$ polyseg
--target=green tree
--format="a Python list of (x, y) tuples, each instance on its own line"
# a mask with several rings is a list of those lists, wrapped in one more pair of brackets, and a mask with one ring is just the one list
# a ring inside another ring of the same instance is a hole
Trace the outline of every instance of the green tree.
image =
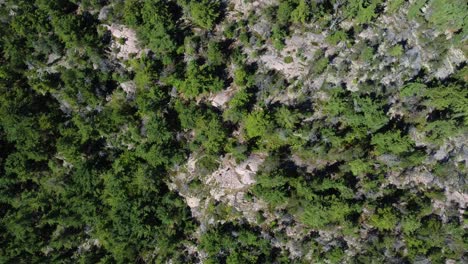
[(265, 135), (270, 131), (271, 131), (272, 124), (269, 118), (269, 115), (262, 110), (256, 110), (247, 116), (244, 124), (247, 138), (251, 139), (257, 137), (261, 137)]
[(372, 136), (371, 144), (375, 146), (375, 151), (377, 155), (388, 153), (396, 154), (397, 155), (410, 151), (412, 148), (412, 142), (409, 137), (405, 136), (402, 137), (400, 131), (392, 132), (394, 131), (390, 131), (383, 134), (379, 133)]
[(223, 149), (226, 142), (226, 133), (223, 125), (220, 120), (214, 113), (208, 113), (199, 118), (195, 122), (195, 137), (194, 142), (201, 144), (206, 151), (211, 154), (219, 154), (222, 149)]
[(219, 66), (223, 64), (224, 62), (224, 55), (222, 51), (221, 46), (219, 43), (212, 41), (211, 40), (208, 44), (207, 49), (207, 59), (208, 63), (215, 66)]
[(199, 67), (195, 61), (192, 61), (188, 63), (186, 71), (186, 75), (184, 80), (177, 80), (175, 83), (176, 87), (188, 98), (193, 98), (201, 94), (205, 94), (209, 92), (214, 92), (221, 91), (224, 86), (223, 80), (219, 78), (212, 73), (208, 67), (204, 66)]
[(384, 231), (389, 231), (395, 228), (398, 222), (398, 219), (393, 209), (389, 207), (384, 207), (386, 208), (377, 208), (377, 212), (371, 216), (370, 221), (370, 222), (373, 226), (379, 230)]
[(312, 12), (310, 2), (305, 0), (300, 0), (299, 3), (296, 8), (292, 11), (291, 16), (293, 22), (298, 23), (302, 23), (304, 24), (310, 21), (311, 13)]
[(190, 11), (191, 16), (195, 24), (201, 27), (206, 29), (210, 29), (214, 26), (216, 21), (220, 15), (220, 2), (215, 0), (203, 0), (199, 1), (191, 1), (189, 5)]
[(464, 4), (462, 0), (449, 1), (449, 2), (441, 0), (431, 0), (428, 4), (429, 10), (430, 10), (428, 18), (429, 23), (433, 25), (440, 31), (447, 31), (455, 32), (461, 29), (466, 33), (467, 22), (466, 19), (466, 14), (468, 10), (467, 6)]
[[(177, 29), (176, 22), (172, 8), (167, 1), (157, 0), (145, 1), (141, 9), (141, 23), (137, 28), (139, 35), (144, 43), (152, 50), (161, 56), (169, 59), (168, 55), (174, 52), (177, 48), (178, 44), (176, 40)], [(137, 13), (130, 13), (128, 20), (138, 22), (138, 15), (135, 19), (134, 17)], [(139, 4), (135, 4), (131, 9), (132, 12), (136, 12)]]

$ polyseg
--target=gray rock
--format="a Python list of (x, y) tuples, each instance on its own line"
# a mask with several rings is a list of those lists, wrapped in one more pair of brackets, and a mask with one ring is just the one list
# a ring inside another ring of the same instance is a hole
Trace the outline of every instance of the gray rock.
[(98, 16), (98, 20), (102, 21), (107, 20), (109, 14), (112, 8), (110, 6), (107, 6), (103, 7), (100, 11)]

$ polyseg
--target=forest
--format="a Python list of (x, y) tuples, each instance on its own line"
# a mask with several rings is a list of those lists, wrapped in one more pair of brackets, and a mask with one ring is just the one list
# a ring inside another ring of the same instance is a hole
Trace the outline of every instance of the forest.
[(0, 10), (0, 263), (410, 263), (468, 263), (468, 64), (468, 6), (465, 0), (78, 0), (2, 0)]

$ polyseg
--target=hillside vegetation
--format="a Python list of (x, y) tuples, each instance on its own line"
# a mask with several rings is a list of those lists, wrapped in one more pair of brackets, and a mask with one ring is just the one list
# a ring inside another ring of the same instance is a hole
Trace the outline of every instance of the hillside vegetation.
[(468, 145), (468, 7), (465, 0), (260, 0), (256, 1), (232, 0), (0, 0), (0, 263), (417, 263), (467, 263)]

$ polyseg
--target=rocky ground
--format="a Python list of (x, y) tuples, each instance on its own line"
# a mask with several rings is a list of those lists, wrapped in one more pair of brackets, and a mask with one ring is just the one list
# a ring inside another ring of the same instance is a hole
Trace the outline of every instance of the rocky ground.
[[(287, 80), (297, 80), (290, 83), (291, 87), (280, 93), (270, 95), (269, 102), (293, 103), (294, 99), (317, 90), (326, 82), (334, 84), (338, 86), (344, 84), (349, 91), (357, 91), (359, 84), (371, 80), (391, 89), (400, 86), (424, 70), (428, 76), (443, 79), (453, 72), (456, 66), (466, 61), (463, 51), (455, 48), (440, 51), (429, 45), (425, 38), (434, 38), (443, 33), (423, 28), (417, 23), (408, 20), (405, 9), (398, 13), (382, 15), (377, 21), (357, 35), (353, 44), (340, 43), (336, 45), (330, 45), (327, 41), (328, 31), (312, 32), (302, 29), (294, 29), (291, 37), (286, 39), (285, 48), (279, 52), (268, 42), (260, 46), (244, 46), (244, 52), (249, 55), (257, 53), (258, 57), (249, 56), (250, 62), (259, 64), (259, 68), (265, 72), (272, 71), (279, 73)], [(269, 237), (277, 246), (289, 251), (292, 258), (307, 257), (310, 252), (302, 252), (300, 245), (309, 232), (304, 232), (304, 227), (291, 218), (287, 219), (274, 213), (264, 201), (247, 196), (246, 192), (255, 182), (255, 174), (265, 157), (263, 153), (252, 154), (246, 161), (239, 164), (229, 157), (220, 157), (219, 168), (210, 175), (202, 175), (197, 172), (196, 165), (197, 159), (196, 155), (192, 156), (186, 167), (175, 173), (170, 186), (183, 196), (192, 210), (192, 215), (201, 222), (201, 230), (206, 225), (223, 222), (231, 218), (244, 219), (254, 225), (258, 224), (259, 213), (264, 219), (263, 226), (275, 221), (279, 223), (275, 230), (283, 230), (287, 243), (282, 242), (270, 236), (271, 232), (264, 233), (264, 237)], [(468, 194), (458, 186), (465, 185), (464, 179), (455, 183), (444, 182), (425, 171), (425, 167), (419, 167), (410, 172), (391, 174), (387, 182), (404, 189), (415, 185), (425, 189), (434, 186), (445, 189), (446, 198), (442, 200), (433, 199), (434, 208), (441, 216), (446, 209), (455, 206), (462, 216), (468, 202)], [(239, 0), (227, 2), (230, 9), (226, 16), (227, 21), (245, 18), (249, 12), (257, 12), (259, 7), (267, 7), (276, 1), (255, 1), (247, 3)], [(435, 154), (434, 159), (443, 159), (450, 155), (467, 164), (467, 137), (450, 139)], [(212, 105), (222, 109), (237, 90), (232, 86), (226, 90), (208, 97)], [(260, 13), (255, 24), (249, 26), (249, 30), (260, 37), (269, 32), (270, 27)], [(329, 64), (323, 73), (313, 74), (316, 59), (314, 55), (319, 50), (324, 51), (325, 57), (329, 58)], [(364, 43), (375, 46), (377, 50), (370, 61), (355, 60), (361, 54)], [(351, 247), (346, 251), (349, 256), (359, 251), (359, 244), (355, 237), (344, 237)], [(211, 206), (220, 203), (225, 204), (228, 216), (219, 217), (219, 212), (210, 211)], [(332, 240), (333, 231), (321, 231), (318, 239), (325, 245)], [(389, 54), (388, 50), (396, 45), (405, 45), (405, 52), (398, 57)], [(314, 164), (309, 164), (298, 157), (292, 157), (298, 166), (310, 167), (309, 171), (314, 170)], [(352, 27), (353, 21), (341, 21), (341, 28)], [(189, 185), (195, 180), (201, 181), (201, 185), (194, 188)], [(303, 84), (299, 91), (291, 90), (298, 82)], [(364, 228), (361, 239), (368, 237)], [(218, 25), (219, 36), (224, 27)], [(293, 61), (285, 62), (286, 57), (291, 57)], [(446, 34), (445, 38), (450, 38), (450, 34)], [(312, 96), (322, 96), (318, 93)]]
[[(327, 30), (317, 32), (314, 28), (292, 28), (291, 36), (286, 39), (284, 49), (278, 50), (269, 42), (259, 45), (242, 45), (238, 42), (232, 45), (243, 46), (243, 51), (248, 57), (248, 62), (258, 64), (259, 71), (265, 74), (274, 72), (290, 82), (287, 89), (270, 94), (266, 101), (273, 103), (294, 104), (296, 97), (309, 96), (327, 100), (325, 95), (317, 91), (326, 83), (342, 86), (351, 91), (357, 91), (360, 84), (371, 81), (390, 89), (401, 86), (424, 70), (429, 78), (442, 79), (453, 73), (456, 67), (467, 61), (463, 51), (456, 48), (438, 50), (425, 39), (438, 37), (451, 38), (450, 32), (442, 33), (429, 28), (424, 28), (416, 22), (408, 20), (406, 11), (403, 7), (400, 12), (389, 14), (385, 13), (366, 29), (356, 35), (352, 43), (340, 42), (333, 46), (327, 39), (331, 33)], [(188, 163), (174, 171), (168, 185), (182, 196), (192, 211), (192, 216), (200, 222), (198, 234), (204, 232), (207, 226), (236, 219), (259, 225), (259, 218), (263, 218), (261, 226), (269, 226), (273, 223), (277, 223), (272, 232), (264, 232), (263, 236), (269, 238), (274, 245), (289, 251), (290, 257), (310, 259), (311, 252), (304, 251), (301, 245), (310, 232), (302, 225), (288, 215), (279, 215), (262, 200), (248, 195), (248, 191), (256, 182), (255, 177), (267, 154), (259, 152), (251, 155), (243, 162), (237, 163), (234, 158), (228, 156), (219, 158), (219, 168), (213, 172), (206, 174), (198, 169), (197, 163), (200, 158), (195, 152), (189, 157)], [(433, 199), (434, 210), (443, 217), (445, 211), (455, 207), (463, 216), (468, 202), (468, 194), (458, 186), (465, 186), (465, 179), (461, 179), (457, 182), (447, 182), (434, 176), (422, 166), (405, 173), (391, 173), (387, 183), (403, 188), (415, 187), (422, 188), (438, 187), (445, 190), (445, 199)], [(251, 1), (234, 0), (227, 2), (226, 24), (217, 25), (214, 37), (222, 39), (224, 27), (228, 23), (247, 18), (250, 13), (259, 17), (254, 24), (248, 26), (248, 31), (260, 39), (271, 31), (271, 26), (260, 10), (277, 3), (273, 0)], [(122, 25), (105, 25), (112, 35), (112, 54), (116, 59), (127, 60), (133, 56), (140, 56), (142, 52), (134, 31)], [(458, 162), (463, 162), (468, 166), (468, 139), (466, 135), (460, 138), (450, 138), (432, 157), (438, 161), (451, 156)], [(223, 110), (238, 89), (232, 82), (228, 89), (202, 98), (213, 106)], [(346, 252), (350, 257), (359, 252), (359, 240), (368, 238), (367, 229), (363, 227), (360, 238), (344, 237), (349, 247)], [(320, 51), (329, 62), (326, 68), (320, 73), (313, 72), (317, 62), (316, 54)], [(334, 231), (320, 231), (317, 240), (324, 245), (330, 246), (334, 237)], [(311, 173), (318, 164), (311, 164), (297, 156), (293, 156), (292, 160), (300, 167), (304, 167)], [(373, 46), (376, 51), (369, 61), (358, 59), (363, 51), (363, 46)], [(128, 94), (135, 93), (135, 83), (130, 80), (119, 85)], [(399, 45), (404, 46), (404, 52), (397, 56), (388, 53), (389, 49)], [(341, 28), (351, 28), (355, 21), (346, 20), (339, 23)], [(196, 246), (191, 245), (189, 251), (196, 252), (203, 260), (203, 252), (199, 252)], [(278, 239), (270, 235), (274, 232), (283, 234), (287, 239)], [(428, 144), (414, 135), (415, 142), (423, 147)], [(396, 107), (389, 111), (396, 116), (402, 114)], [(317, 111), (309, 121), (320, 117), (321, 113)], [(232, 77), (234, 68), (230, 66), (228, 75)], [(391, 162), (392, 157), (380, 157)], [(301, 89), (295, 89), (299, 83)]]

